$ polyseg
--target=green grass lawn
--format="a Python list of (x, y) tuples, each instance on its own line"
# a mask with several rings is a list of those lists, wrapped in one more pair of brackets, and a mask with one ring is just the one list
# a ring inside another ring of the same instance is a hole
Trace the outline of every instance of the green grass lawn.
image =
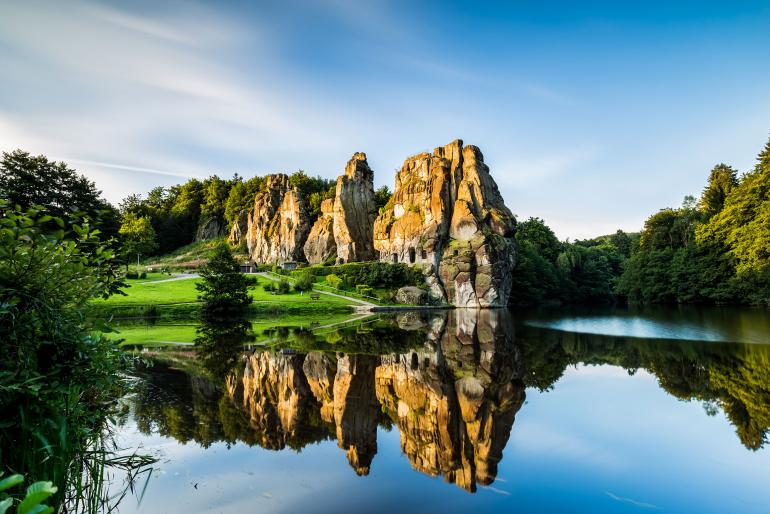
[(158, 272), (147, 272), (145, 278), (129, 279), (124, 279), (129, 285), (137, 283), (151, 282), (161, 280), (165, 280), (174, 277), (170, 274), (166, 274)]
[[(106, 300), (94, 300), (93, 305), (97, 311), (112, 310), (119, 310), (125, 308), (148, 306), (171, 306), (197, 303), (198, 292), (194, 285), (202, 279), (190, 279), (163, 282), (134, 280), (130, 281), (131, 287), (125, 289), (126, 296), (115, 295)], [(287, 294), (274, 294), (264, 291), (263, 286), (269, 281), (260, 277), (256, 277), (258, 285), (250, 287), (249, 292), (254, 300), (254, 308), (257, 310), (269, 308), (299, 310), (328, 310), (334, 307), (344, 307), (352, 304), (344, 299), (321, 294), (319, 299), (313, 300), (308, 293), (303, 294), (293, 291)]]
[[(117, 333), (107, 334), (113, 338), (125, 339), (122, 345), (162, 346), (172, 343), (192, 343), (196, 336), (197, 323), (191, 322), (144, 324), (129, 323), (112, 323)], [(272, 337), (264, 331), (278, 327), (298, 327), (309, 328), (341, 322), (351, 318), (351, 314), (325, 314), (311, 315), (286, 315), (278, 317), (258, 317), (251, 320), (252, 329), (258, 341)]]

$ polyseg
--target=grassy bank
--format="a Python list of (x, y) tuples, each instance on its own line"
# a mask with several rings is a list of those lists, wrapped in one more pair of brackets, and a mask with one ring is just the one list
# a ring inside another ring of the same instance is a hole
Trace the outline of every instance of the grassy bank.
[[(126, 295), (115, 295), (106, 300), (100, 299), (92, 302), (91, 314), (96, 317), (114, 316), (119, 317), (153, 317), (157, 316), (169, 318), (189, 317), (195, 315), (201, 307), (197, 300), (198, 292), (195, 286), (201, 279), (195, 278), (186, 278), (179, 280), (166, 281), (148, 280), (129, 280), (129, 287), (125, 291)], [(255, 283), (249, 289), (249, 293), (255, 302), (249, 307), (252, 314), (282, 313), (288, 314), (311, 313), (350, 313), (352, 304), (347, 300), (322, 294), (318, 299), (312, 299), (310, 294), (293, 291), (283, 294), (275, 294), (264, 290), (264, 286), (273, 282), (261, 277), (254, 277)]]

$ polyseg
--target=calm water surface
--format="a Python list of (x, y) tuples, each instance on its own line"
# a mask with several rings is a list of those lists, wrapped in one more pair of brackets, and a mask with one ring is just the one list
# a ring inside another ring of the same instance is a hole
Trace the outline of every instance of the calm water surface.
[(770, 318), (765, 311), (689, 310), (607, 311), (463, 312), (370, 319), (347, 326), (313, 331), (284, 329), (268, 334), (271, 347), (242, 351), (242, 328), (202, 330), (200, 353), (191, 348), (143, 351), (155, 364), (137, 372), (138, 387), (118, 428), (119, 443), (160, 457), (140, 503), (138, 494), (122, 501), (120, 512), (454, 512), (471, 511), (562, 512), (770, 512), (770, 456), (765, 446), (770, 419)]

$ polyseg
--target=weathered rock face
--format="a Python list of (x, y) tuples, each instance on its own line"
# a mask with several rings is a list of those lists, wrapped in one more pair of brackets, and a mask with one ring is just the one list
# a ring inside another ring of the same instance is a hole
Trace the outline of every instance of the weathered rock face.
[(197, 229), (195, 239), (197, 241), (212, 239), (225, 235), (226, 231), (226, 226), (223, 220), (215, 217), (212, 217), (200, 223)]
[(428, 295), (424, 289), (412, 286), (406, 286), (398, 289), (396, 296), (396, 300), (398, 303), (410, 305), (423, 305), (427, 303)]
[(334, 203), (333, 224), (333, 231), (337, 249), (338, 262), (366, 261), (375, 259), (375, 254), (373, 244), (373, 226), (377, 213), (374, 197), (373, 178), (373, 172), (369, 167), (364, 153), (358, 152), (347, 163), (344, 174), (338, 178)]
[(446, 480), (470, 491), (475, 491), (477, 484), (487, 485), (493, 482), (516, 414), (523, 404), (525, 397), (521, 365), (512, 342), (512, 329), (491, 311), (454, 311), (445, 324), (438, 322), (432, 324), (440, 351), (428, 343), (425, 350), (404, 355), (384, 357), (376, 372), (376, 392), (386, 414), (398, 424), (402, 450), (416, 470), (433, 476), (443, 475)]
[(335, 240), (333, 231), (334, 223), (334, 213), (335, 199), (326, 199), (321, 204), (321, 214), (314, 224), (309, 234), (306, 242), (304, 246), (304, 254), (309, 264), (320, 264), (337, 257), (337, 244)]
[(320, 352), (311, 352), (306, 357), (303, 365), (303, 369), (311, 390), (316, 399), (320, 405), (320, 411), (321, 417), (326, 423), (334, 423), (334, 394), (333, 389), (337, 366), (337, 362)]
[(310, 229), (309, 219), (305, 207), (305, 200), (301, 198), (297, 190), (290, 184), (288, 175), (283, 174), (267, 176), (265, 188), (256, 195), (253, 210), (248, 215), (246, 239), (249, 254), (255, 262), (270, 263), (304, 260), (304, 244)]
[(318, 432), (318, 428), (312, 427), (309, 421), (317, 415), (318, 406), (312, 396), (309, 384), (303, 372), (304, 355), (283, 355), (267, 352), (258, 352), (248, 358), (241, 374), (229, 376), (226, 386), (228, 395), (248, 416), (251, 427), (259, 437), (259, 445), (271, 449), (282, 449), (288, 444), (299, 441), (318, 439), (312, 432)]
[(338, 446), (345, 450), (349, 462), (358, 475), (367, 475), (373, 458), (377, 451), (376, 431), (378, 422), (379, 406), (375, 392), (374, 372), (379, 360), (377, 356), (357, 355), (355, 356), (341, 356), (338, 360), (334, 386), (334, 413)]
[(374, 227), (374, 246), (381, 261), (423, 264), (431, 295), (460, 307), (494, 307), (507, 305), (511, 284), (511, 272), (515, 264), (515, 219), (505, 204), (478, 147), (463, 145), (462, 141), (457, 140), (446, 146), (436, 148), (432, 154), (422, 153), (407, 159), (397, 175), (394, 194), (384, 212), (376, 219)]
[(243, 209), (238, 215), (231, 228), (228, 238), (229, 242), (234, 245), (240, 244), (248, 230), (248, 225), (249, 211)]

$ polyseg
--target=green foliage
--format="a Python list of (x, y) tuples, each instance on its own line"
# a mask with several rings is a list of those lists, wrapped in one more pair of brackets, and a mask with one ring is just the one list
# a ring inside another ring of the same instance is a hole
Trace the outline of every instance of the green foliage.
[[(53, 502), (59, 504), (64, 493), (76, 499), (82, 494), (97, 494), (101, 500), (103, 490), (97, 487), (84, 488), (83, 480), (90, 480), (90, 471), (97, 459), (96, 449), (103, 440), (107, 416), (115, 411), (116, 400), (123, 391), (123, 378), (128, 362), (113, 341), (95, 333), (86, 320), (86, 310), (90, 299), (107, 296), (123, 285), (119, 280), (117, 262), (108, 244), (99, 240), (98, 233), (76, 218), (63, 221), (33, 209), (19, 213), (0, 200), (0, 340), (4, 343), (0, 356), (0, 417), (3, 421), (3, 429), (0, 433), (0, 456), (5, 466), (37, 478), (51, 478), (59, 491)], [(43, 501), (42, 487), (29, 502), (20, 504), (19, 509), (33, 508), (36, 500)], [(71, 228), (69, 232), (61, 228), (51, 231), (51, 226)]]
[(196, 288), (199, 292), (198, 299), (203, 302), (202, 313), (205, 317), (220, 317), (230, 315), (239, 315), (245, 312), (252, 300), (248, 293), (249, 279), (240, 272), (240, 266), (233, 256), (229, 247), (226, 243), (221, 243), (215, 250), (213, 255), (206, 265), (201, 268), (200, 273), (202, 280), (196, 284)]
[(297, 291), (308, 291), (312, 290), (313, 285), (315, 278), (311, 273), (307, 272), (302, 272), (294, 283), (294, 289)]
[(540, 218), (532, 218), (517, 225), (518, 260), (513, 275), (511, 303), (519, 305), (558, 304), (600, 304), (614, 301), (613, 289), (614, 283), (621, 271), (625, 246), (630, 245), (631, 237), (621, 231), (611, 236), (572, 243), (559, 241), (549, 227)]
[(721, 163), (714, 167), (710, 173), (707, 185), (702, 194), (699, 204), (699, 208), (704, 215), (708, 219), (719, 213), (723, 208), (726, 200), (733, 189), (738, 185), (737, 172), (731, 167), (725, 164)]
[(403, 263), (373, 262), (355, 262), (340, 265), (333, 267), (334, 273), (341, 279), (344, 286), (352, 288), (359, 284), (375, 288), (395, 289), (405, 286), (419, 286), (424, 285), (424, 276), (420, 267), (413, 267)]
[(149, 217), (139, 217), (134, 213), (130, 212), (123, 216), (119, 232), (121, 239), (123, 252), (126, 256), (126, 267), (128, 267), (128, 257), (143, 254), (147, 255), (157, 248), (156, 234)]
[(243, 182), (239, 177), (236, 177), (235, 182), (229, 192), (225, 205), (224, 216), (229, 227), (234, 223), (241, 211), (247, 210), (253, 208), (254, 200), (257, 192), (262, 188), (266, 180), (262, 177), (253, 177)]
[(300, 170), (290, 175), (289, 180), (292, 186), (296, 187), (301, 198), (307, 199), (307, 210), (311, 221), (313, 221), (320, 215), (320, 207), (323, 200), (335, 197), (336, 181), (323, 178), (319, 176), (315, 177), (308, 176), (303, 170)]
[(326, 283), (331, 287), (337, 289), (339, 289), (342, 283), (342, 279), (338, 276), (335, 274), (328, 274), (325, 278)]
[(387, 186), (382, 186), (376, 190), (374, 196), (376, 206), (378, 210), (383, 209), (387, 205), (391, 198), (392, 194)]
[(281, 279), (276, 288), (276, 292), (279, 294), (287, 294), (291, 291), (291, 286), (287, 280), (283, 279)]
[(77, 173), (62, 162), (49, 161), (45, 156), (33, 156), (20, 150), (8, 153), (4, 151), (0, 165), (0, 199), (4, 199), (12, 206), (19, 206), (22, 211), (36, 206), (45, 209), (47, 214), (65, 219), (69, 215), (82, 215), (88, 218), (92, 226), (98, 229), (109, 238), (116, 234), (118, 227), (118, 214), (115, 208), (101, 197), (101, 193), (92, 181)]
[(680, 209), (665, 209), (649, 218), (642, 233), (639, 247), (630, 258), (617, 290), (633, 301), (648, 303), (735, 303), (770, 304), (770, 192), (770, 141), (758, 158), (755, 169), (738, 180), (734, 169), (721, 163), (712, 170), (697, 209), (691, 199)]
[[(27, 487), (25, 494), (21, 499), (15, 510), (16, 514), (49, 514), (54, 512), (54, 508), (43, 503), (56, 493), (58, 488), (54, 486), (52, 482), (44, 482), (42, 481), (33, 483)], [(14, 501), (5, 491), (23, 483), (24, 479), (22, 475), (16, 474), (0, 480), (0, 514), (6, 513), (13, 505)]]

